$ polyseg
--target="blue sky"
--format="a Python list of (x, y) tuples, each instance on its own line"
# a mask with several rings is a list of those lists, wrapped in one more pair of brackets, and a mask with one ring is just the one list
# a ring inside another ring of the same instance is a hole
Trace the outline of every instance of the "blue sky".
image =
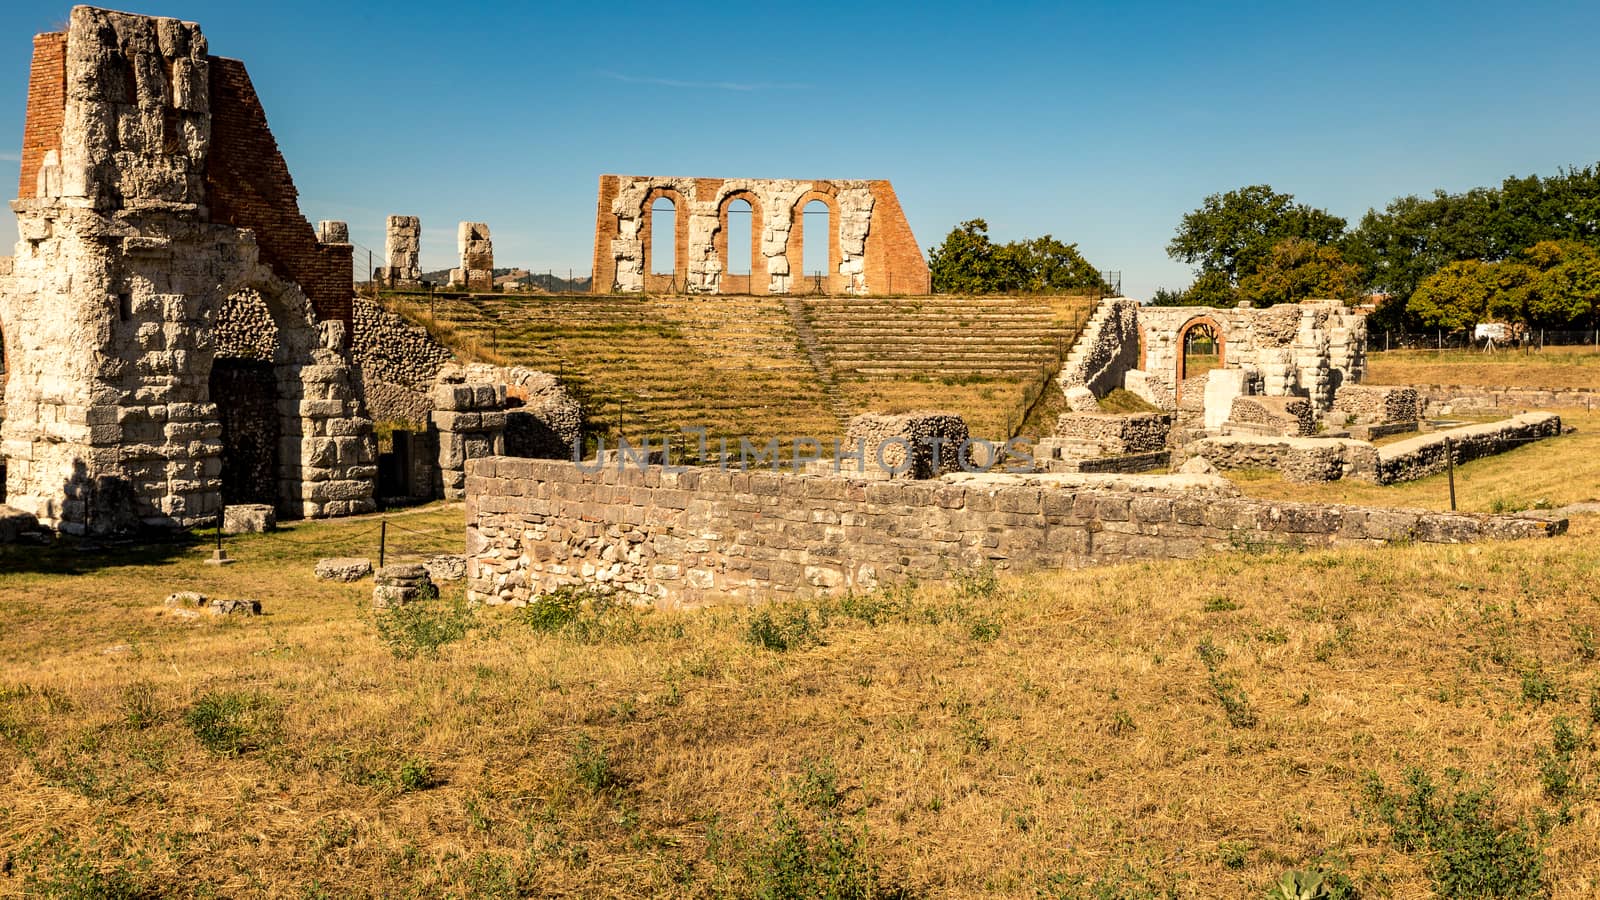
[[(1211, 193), (1262, 181), (1350, 219), (1401, 194), (1460, 189), (1600, 159), (1599, 3), (1201, 4), (1182, 3), (979, 4), (630, 4), (198, 2), (130, 2), (120, 8), (200, 21), (215, 54), (245, 59), (298, 185), (306, 217), (348, 220), (355, 241), (381, 252), (384, 215), (421, 215), (425, 269), (453, 264), (455, 224), (464, 219), (490, 223), (500, 264), (586, 273), (590, 266), (597, 176), (604, 172), (697, 176), (891, 179), (924, 249), (965, 218), (985, 218), (1000, 241), (1048, 233), (1075, 243), (1096, 266), (1122, 271), (1129, 295), (1187, 284), (1189, 272), (1163, 250), (1181, 216)], [(0, 166), (5, 191), (15, 184), (31, 35), (64, 23), (69, 5), (12, 1), (0, 10)], [(14, 220), (0, 217), (0, 243), (15, 242)]]

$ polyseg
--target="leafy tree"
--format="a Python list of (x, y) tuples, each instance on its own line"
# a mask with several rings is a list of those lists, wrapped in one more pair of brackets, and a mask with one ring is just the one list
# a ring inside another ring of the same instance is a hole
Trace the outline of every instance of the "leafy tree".
[(1096, 287), (1102, 284), (1099, 272), (1078, 252), (1076, 244), (1064, 243), (1047, 234), (1039, 238), (996, 244), (988, 236), (986, 222), (980, 218), (964, 222), (949, 233), (942, 245), (929, 250), (930, 271), (934, 290), (945, 293), (974, 294), (1017, 292), (1050, 292)]
[(1524, 313), (1528, 324), (1547, 327), (1567, 327), (1584, 321), (1593, 321), (1600, 312), (1600, 249), (1575, 241), (1543, 241), (1533, 245), (1524, 254), (1534, 269), (1526, 295)]
[(1277, 192), (1267, 185), (1254, 185), (1206, 197), (1200, 208), (1185, 215), (1167, 249), (1169, 256), (1196, 266), (1198, 293), (1212, 300), (1233, 300), (1228, 294), (1243, 278), (1256, 273), (1270, 259), (1274, 245), (1287, 238), (1301, 238), (1318, 245), (1333, 243), (1343, 235), (1346, 223), (1342, 218), (1297, 202), (1291, 194)]
[(988, 224), (980, 218), (963, 222), (949, 233), (941, 246), (929, 250), (929, 261), (933, 290), (944, 293), (971, 294), (991, 293), (1000, 290), (997, 286), (1003, 279), (1000, 273), (1002, 262), (998, 258), (998, 249), (987, 236)]
[(1452, 262), (1470, 260), (1499, 263), (1543, 241), (1564, 241), (1600, 246), (1600, 166), (1561, 169), (1556, 176), (1507, 177), (1499, 187), (1478, 188), (1454, 194), (1436, 190), (1431, 197), (1406, 196), (1392, 201), (1382, 213), (1370, 209), (1342, 246), (1347, 259), (1363, 267), (1365, 286), (1405, 300), (1430, 276)]
[(1268, 258), (1256, 271), (1240, 279), (1239, 297), (1259, 306), (1321, 298), (1349, 300), (1359, 293), (1361, 271), (1359, 266), (1346, 262), (1337, 247), (1318, 244), (1305, 238), (1285, 238), (1274, 245)]
[(1448, 263), (1437, 272), (1425, 278), (1411, 295), (1406, 307), (1423, 325), (1451, 330), (1467, 329), (1487, 319), (1490, 286), (1484, 270), (1490, 266), (1475, 259)]

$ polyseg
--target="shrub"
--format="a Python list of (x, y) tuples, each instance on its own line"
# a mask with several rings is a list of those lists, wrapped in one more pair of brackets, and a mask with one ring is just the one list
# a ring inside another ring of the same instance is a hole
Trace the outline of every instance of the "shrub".
[(575, 775), (580, 784), (594, 794), (599, 794), (621, 786), (622, 780), (607, 756), (603, 747), (596, 744), (587, 734), (579, 735), (575, 744), (572, 756)]
[(1407, 772), (1402, 790), (1390, 792), (1379, 778), (1371, 776), (1367, 788), (1368, 799), (1379, 819), (1390, 827), (1396, 844), (1406, 852), (1428, 853), (1427, 870), (1437, 892), (1445, 897), (1531, 898), (1544, 896), (1542, 856), (1533, 831), (1519, 820), (1506, 825), (1498, 821), (1489, 785), (1444, 792), (1423, 772), (1414, 769)]
[(1358, 900), (1359, 893), (1350, 879), (1338, 871), (1315, 869), (1285, 871), (1267, 892), (1267, 900)]
[(841, 900), (867, 900), (871, 898), (909, 898), (911, 891), (887, 878), (870, 857), (867, 829), (858, 817), (845, 814), (835, 771), (827, 762), (807, 763), (805, 773), (790, 781), (783, 796), (776, 798), (764, 828), (749, 840), (738, 843), (741, 858), (735, 862), (746, 883), (739, 895), (774, 900), (781, 898), (837, 898)]
[(472, 625), (472, 613), (463, 598), (448, 602), (438, 600), (437, 594), (381, 611), (375, 615), (374, 624), (380, 638), (397, 658), (410, 659), (422, 655), (434, 656), (441, 646), (462, 639)]
[(1208, 680), (1214, 694), (1224, 710), (1227, 720), (1233, 728), (1253, 728), (1258, 722), (1258, 718), (1245, 692), (1231, 676), (1213, 672)]
[(752, 615), (747, 624), (744, 638), (747, 643), (770, 650), (781, 652), (821, 643), (821, 629), (826, 626), (825, 615), (819, 610), (817, 615), (813, 618), (812, 609), (796, 604), (776, 609), (772, 606), (763, 607)]
[(280, 722), (279, 710), (274, 702), (260, 693), (230, 692), (213, 692), (202, 695), (185, 715), (185, 721), (201, 745), (215, 753), (226, 756), (235, 756), (263, 748), (276, 741)]

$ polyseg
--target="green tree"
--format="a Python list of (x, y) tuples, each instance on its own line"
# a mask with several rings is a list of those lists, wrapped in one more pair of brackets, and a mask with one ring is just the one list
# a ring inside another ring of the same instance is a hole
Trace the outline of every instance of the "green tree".
[(1359, 293), (1361, 274), (1360, 267), (1345, 261), (1337, 247), (1318, 244), (1305, 238), (1285, 238), (1274, 245), (1268, 258), (1256, 271), (1241, 278), (1238, 292), (1240, 299), (1248, 300), (1258, 306), (1320, 298), (1351, 300)]
[(1469, 329), (1488, 318), (1489, 297), (1492, 289), (1489, 269), (1493, 266), (1474, 259), (1448, 263), (1438, 271), (1422, 280), (1408, 300), (1407, 309), (1422, 325), (1450, 330)]
[(1083, 257), (1075, 244), (1064, 243), (1047, 234), (1042, 237), (996, 245), (988, 236), (986, 222), (980, 218), (964, 222), (949, 233), (942, 245), (929, 249), (929, 264), (934, 290), (943, 293), (974, 294), (1065, 291), (1101, 286), (1099, 271)]
[(1275, 191), (1268, 185), (1254, 185), (1206, 197), (1201, 207), (1185, 215), (1167, 249), (1170, 257), (1196, 266), (1196, 286), (1201, 296), (1209, 300), (1231, 301), (1237, 298), (1228, 295), (1241, 279), (1257, 272), (1270, 259), (1273, 246), (1287, 238), (1301, 238), (1318, 245), (1334, 243), (1344, 234), (1346, 220), (1295, 201), (1293, 195)]
[(1002, 289), (998, 286), (1003, 280), (1001, 270), (1005, 262), (999, 258), (999, 249), (987, 236), (988, 224), (980, 218), (963, 222), (949, 233), (942, 244), (929, 250), (929, 264), (933, 290), (940, 293), (977, 294), (993, 293)]
[(1535, 270), (1530, 274), (1524, 309), (1526, 321), (1535, 326), (1558, 328), (1593, 322), (1600, 313), (1600, 251), (1588, 244), (1569, 240), (1565, 241), (1542, 241), (1528, 248), (1523, 255)]

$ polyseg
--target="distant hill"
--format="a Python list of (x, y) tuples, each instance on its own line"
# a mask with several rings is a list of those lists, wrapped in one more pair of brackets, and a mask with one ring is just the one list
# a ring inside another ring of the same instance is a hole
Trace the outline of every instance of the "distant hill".
[[(591, 278), (587, 277), (575, 278), (571, 280), (549, 273), (529, 273), (525, 268), (497, 268), (493, 269), (496, 283), (503, 284), (507, 278), (512, 278), (519, 283), (529, 284), (535, 289), (551, 293), (587, 293), (590, 289)], [(444, 286), (449, 281), (449, 269), (443, 269), (423, 273), (422, 280), (438, 286)]]

